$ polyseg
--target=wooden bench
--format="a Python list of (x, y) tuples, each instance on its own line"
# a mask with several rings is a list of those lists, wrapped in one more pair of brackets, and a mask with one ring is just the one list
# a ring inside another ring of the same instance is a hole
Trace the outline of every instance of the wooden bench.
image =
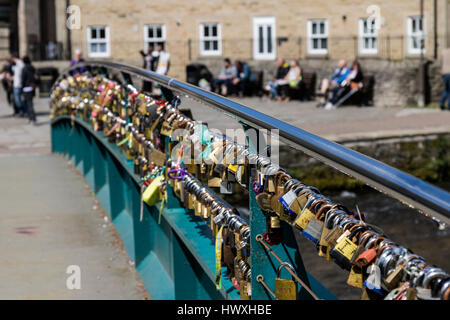
[(364, 75), (363, 80), (363, 88), (359, 91), (353, 95), (342, 104), (346, 105), (370, 106), (373, 105), (374, 90), (375, 82), (375, 78), (374, 76), (369, 74), (370, 75)]
[(251, 82), (247, 87), (245, 92), (244, 93), (245, 96), (256, 96), (260, 97), (263, 96), (264, 92), (263, 86), (264, 84), (263, 80), (264, 76), (264, 72), (262, 70), (260, 71), (252, 71), (254, 76), (255, 76), (255, 82)]
[(302, 76), (302, 80), (297, 88), (289, 88), (289, 96), (293, 99), (298, 99), (302, 101), (314, 99), (316, 94), (316, 86), (317, 76), (315, 72), (303, 72)]

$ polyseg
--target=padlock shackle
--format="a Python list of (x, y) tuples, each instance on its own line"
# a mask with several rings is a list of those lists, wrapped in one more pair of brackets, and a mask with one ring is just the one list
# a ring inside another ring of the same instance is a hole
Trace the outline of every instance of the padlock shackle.
[[(287, 262), (283, 262), (278, 266), (277, 273), (277, 278), (280, 278), (281, 271), (283, 267), (284, 267), (291, 270), (294, 274), (295, 272), (295, 270), (292, 265)], [(292, 280), (294, 280), (295, 282), (295, 280), (294, 276), (290, 275), (292, 276)]]

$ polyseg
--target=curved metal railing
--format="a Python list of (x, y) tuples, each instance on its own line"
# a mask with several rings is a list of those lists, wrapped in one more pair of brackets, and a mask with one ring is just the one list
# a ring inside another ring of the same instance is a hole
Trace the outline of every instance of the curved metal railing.
[(221, 96), (175, 79), (160, 75), (153, 72), (127, 65), (105, 61), (90, 61), (68, 69), (62, 73), (61, 78), (70, 71), (83, 66), (88, 67), (95, 66), (114, 70), (127, 75), (133, 75), (143, 79), (147, 79), (180, 93), (200, 100), (234, 117), (241, 122), (262, 129), (278, 129), (281, 140), (294, 148), (298, 148), (307, 154), (340, 171), (361, 181), (390, 196), (414, 207), (422, 212), (450, 225), (450, 193), (445, 191), (388, 165), (357, 152), (308, 132)]
[[(105, 78), (114, 81), (120, 73), (125, 81), (119, 80), (121, 84), (128, 83), (126, 90), (134, 94), (138, 90), (133, 86), (132, 75), (146, 81), (152, 81), (164, 89), (163, 93), (165, 100), (171, 100), (165, 95), (187, 96), (210, 106), (235, 119), (245, 127), (270, 130), (276, 129), (281, 140), (290, 146), (303, 151), (314, 158), (351, 176), (400, 201), (418, 209), (424, 214), (442, 223), (450, 224), (450, 194), (401, 171), (335, 143), (317, 136), (218, 95), (201, 89), (195, 86), (141, 69), (117, 63), (109, 62), (92, 61), (70, 68), (63, 72), (57, 82), (71, 73), (80, 72), (82, 67), (95, 74), (101, 73)], [(252, 264), (251, 274), (252, 284), (260, 281), (267, 270), (260, 262), (263, 253), (258, 246), (258, 241), (264, 246), (261, 233), (266, 224), (257, 217), (262, 215), (255, 214), (250, 216), (248, 223), (253, 236), (248, 238), (251, 250), (248, 256), (256, 262)], [(200, 246), (194, 241), (188, 239), (183, 230), (179, 230), (176, 222), (172, 221), (172, 227), (179, 236), (183, 238), (199, 261), (202, 268), (212, 277), (209, 267), (204, 262), (209, 259), (209, 253), (205, 256), (198, 254), (203, 246), (209, 246), (206, 242)], [(297, 277), (299, 283), (315, 298), (319, 298), (312, 292), (322, 292), (322, 297), (330, 298), (310, 275), (305, 273), (301, 278), (310, 281), (311, 289)], [(78, 120), (73, 116), (63, 115), (51, 124), (62, 134), (66, 129), (62, 120), (70, 120), (75, 124)], [(250, 211), (256, 210), (253, 206), (255, 199), (254, 194), (250, 193)], [(296, 269), (299, 274), (303, 274), (301, 263), (297, 263)], [(118, 122), (127, 123), (122, 117), (114, 116)], [(70, 142), (66, 141), (60, 144), (65, 147)], [(96, 132), (90, 132), (91, 135), (97, 136)], [(399, 246), (398, 250), (407, 250)], [(83, 156), (89, 158), (88, 152)], [(94, 158), (87, 163), (95, 162)], [(259, 293), (255, 297), (263, 297)], [(152, 282), (148, 287), (154, 287)], [(96, 104), (95, 108), (102, 108)], [(81, 134), (78, 139), (83, 140)], [(53, 134), (57, 139), (58, 134)], [(289, 254), (283, 258), (289, 258)], [(261, 282), (267, 287), (267, 283)], [(412, 259), (417, 256), (411, 255)], [(111, 74), (106, 73), (111, 70)]]

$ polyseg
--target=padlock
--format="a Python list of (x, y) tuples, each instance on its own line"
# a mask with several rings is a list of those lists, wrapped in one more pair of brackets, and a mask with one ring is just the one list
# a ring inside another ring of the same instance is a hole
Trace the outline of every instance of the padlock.
[(334, 262), (344, 269), (350, 271), (352, 265), (351, 260), (358, 246), (351, 240), (355, 237), (366, 228), (362, 226), (357, 226), (350, 232), (349, 236), (342, 236), (338, 240), (336, 245), (330, 252), (330, 256)]
[(329, 209), (325, 215), (324, 223), (320, 239), (319, 240), (318, 256), (326, 256), (327, 251), (329, 251), (329, 244), (326, 240), (329, 234), (332, 230), (332, 223), (335, 217), (338, 215), (339, 211), (334, 205), (331, 209)]
[(148, 187), (147, 187), (142, 196), (142, 200), (150, 206), (152, 206), (156, 204), (159, 200), (160, 199), (160, 195), (159, 191), (160, 191), (159, 185), (164, 181), (164, 176), (159, 176), (154, 179)]
[(290, 279), (286, 279), (280, 278), (281, 271), (283, 267), (289, 268), (293, 272), (295, 272), (294, 268), (287, 262), (284, 262), (279, 265), (277, 272), (277, 277), (275, 280), (275, 295), (278, 300), (297, 300), (297, 284), (293, 277)]
[(320, 240), (324, 224), (325, 213), (327, 209), (329, 209), (333, 206), (330, 204), (326, 204), (325, 200), (321, 206), (319, 210), (317, 210), (316, 216), (312, 218), (307, 225), (307, 227), (302, 231), (302, 235), (304, 236), (315, 244), (317, 244)]
[(272, 195), (268, 193), (264, 192), (259, 194), (256, 196), (256, 201), (261, 209), (262, 210), (268, 212), (272, 212), (271, 201)]
[(378, 266), (374, 263), (369, 266), (367, 270), (369, 274), (367, 278), (364, 282), (364, 286), (366, 289), (375, 293), (380, 297), (385, 297), (387, 293), (381, 288), (381, 272), (379, 266)]
[(280, 196), (281, 198), (284, 193), (284, 186), (285, 182), (289, 179), (289, 176), (285, 173), (281, 171), (279, 171), (275, 176), (275, 193), (271, 198), (271, 205), (272, 211), (273, 211), (283, 220), (290, 220), (290, 216), (286, 211), (286, 210), (283, 205), (280, 201)]
[(377, 249), (379, 249), (379, 245), (381, 241), (383, 241), (384, 237), (380, 235), (374, 240), (376, 241), (371, 242), (370, 246), (364, 251), (354, 260), (354, 264), (357, 266), (361, 268), (366, 266), (370, 264), (377, 256)]
[(266, 230), (267, 230), (264, 234), (264, 239), (270, 246), (277, 245), (281, 243), (283, 238), (282, 228), (281, 227), (279, 218), (276, 216), (267, 216), (266, 219)]
[(303, 231), (307, 226), (310, 221), (315, 215), (311, 210), (312, 210), (313, 204), (317, 200), (315, 196), (311, 194), (308, 199), (305, 205), (301, 211), (297, 216), (295, 219), (294, 226)]

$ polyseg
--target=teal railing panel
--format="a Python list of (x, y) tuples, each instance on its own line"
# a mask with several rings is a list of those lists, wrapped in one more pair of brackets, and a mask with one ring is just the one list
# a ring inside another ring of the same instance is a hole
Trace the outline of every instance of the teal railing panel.
[[(158, 225), (159, 213), (159, 204), (153, 207), (144, 204), (142, 221), (140, 221), (140, 197), (139, 176), (134, 174), (132, 165), (115, 145), (110, 144), (101, 133), (93, 131), (89, 125), (79, 118), (73, 119), (64, 115), (52, 121), (52, 149), (54, 153), (67, 155), (78, 171), (84, 175), (88, 184), (95, 193), (100, 203), (110, 218), (118, 233), (130, 258), (134, 263), (152, 299), (240, 299), (239, 293), (228, 279), (224, 278), (222, 290), (215, 288), (215, 265), (214, 242), (209, 228), (203, 221), (182, 207), (168, 208), (161, 211), (161, 223)], [(172, 198), (171, 204), (178, 202), (168, 184), (168, 191)]]

